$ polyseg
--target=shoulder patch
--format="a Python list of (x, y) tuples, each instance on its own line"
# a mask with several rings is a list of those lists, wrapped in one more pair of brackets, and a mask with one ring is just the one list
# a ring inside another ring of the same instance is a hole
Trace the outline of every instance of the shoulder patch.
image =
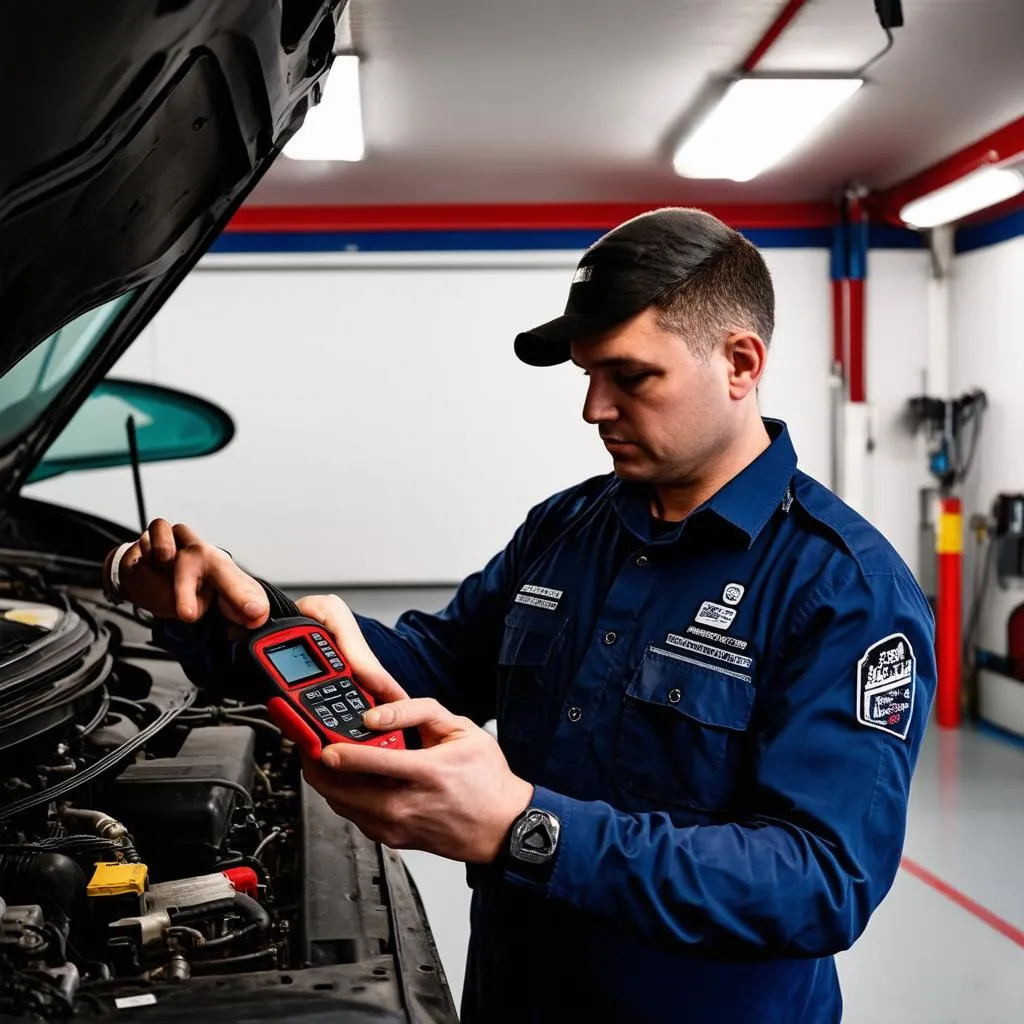
[(869, 646), (858, 662), (856, 683), (857, 719), (863, 725), (906, 739), (913, 714), (916, 674), (916, 660), (911, 643), (903, 633), (895, 633)]

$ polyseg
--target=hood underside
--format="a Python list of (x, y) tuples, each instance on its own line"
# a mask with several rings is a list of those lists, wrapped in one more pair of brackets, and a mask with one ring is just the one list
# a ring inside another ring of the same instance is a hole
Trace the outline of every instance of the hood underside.
[(132, 299), (85, 364), (29, 430), (0, 450), (0, 487), (9, 494), (88, 393), (208, 247), (299, 125), (333, 56), (337, 24), (347, 0), (60, 0), (47, 4), (6, 4), (0, 12), (0, 88), (6, 101), (0, 140), (0, 374), (73, 318), (131, 290)]

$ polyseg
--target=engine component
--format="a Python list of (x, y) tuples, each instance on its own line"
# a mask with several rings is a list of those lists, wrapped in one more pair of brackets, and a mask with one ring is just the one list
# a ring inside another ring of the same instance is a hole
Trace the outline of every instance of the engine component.
[(85, 876), (80, 866), (68, 856), (56, 852), (16, 853), (0, 853), (0, 894), (8, 904), (38, 904), (41, 908), (45, 917), (66, 935), (71, 923), (85, 907), (86, 887)]
[[(109, 947), (114, 960), (137, 971), (147, 958), (151, 961), (170, 939), (187, 947), (191, 954), (207, 958), (240, 945), (253, 936), (269, 932), (271, 921), (269, 914), (255, 899), (236, 889), (229, 871), (153, 884), (144, 895), (142, 910), (139, 914), (112, 921), (109, 928)], [(225, 930), (222, 923), (228, 918), (236, 918), (241, 923)], [(249, 882), (245, 874), (234, 876), (245, 885)], [(165, 964), (165, 972), (174, 966)]]
[(123, 918), (137, 916), (143, 913), (147, 878), (147, 865), (139, 863), (98, 862), (87, 887), (94, 935), (101, 943), (105, 941), (105, 933), (111, 922)]
[(61, 807), (54, 816), (73, 832), (88, 829), (94, 832), (98, 838), (108, 843), (111, 849), (115, 851), (120, 859), (128, 863), (139, 863), (139, 857), (134, 845), (133, 839), (123, 824), (101, 811), (68, 807)]
[(138, 735), (139, 727), (131, 719), (124, 715), (116, 712), (110, 712), (106, 717), (105, 723), (94, 729), (86, 736), (85, 741), (89, 747), (102, 751), (110, 751), (122, 746)]
[(132, 763), (112, 784), (107, 805), (130, 827), (138, 848), (147, 851), (147, 860), (154, 874), (170, 874), (162, 869), (173, 867), (174, 876), (188, 870), (197, 874), (214, 866), (227, 838), (233, 812), (239, 797), (251, 806), (250, 792), (254, 776), (255, 731), (250, 727), (233, 725), (193, 728), (176, 756)]
[(175, 953), (170, 958), (167, 965), (165, 966), (163, 975), (168, 981), (175, 982), (187, 981), (191, 976), (191, 968), (189, 962), (182, 953)]
[(5, 762), (17, 747), (39, 740), (76, 719), (98, 704), (101, 687), (110, 670), (107, 635), (101, 633), (94, 622), (65, 602), (63, 607), (44, 605), (33, 602), (0, 600), (0, 670), (0, 750)]
[(42, 909), (39, 905), (8, 906), (0, 899), (0, 950), (17, 960), (21, 960), (31, 956), (46, 945), (43, 929), (45, 921)]

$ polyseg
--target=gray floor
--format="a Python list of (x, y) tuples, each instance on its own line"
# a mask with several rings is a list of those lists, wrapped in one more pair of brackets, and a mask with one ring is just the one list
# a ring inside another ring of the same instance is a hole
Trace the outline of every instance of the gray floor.
[[(929, 883), (902, 869), (891, 891), (855, 947), (838, 958), (845, 1003), (844, 1024), (1018, 1024), (1024, 1020), (1024, 948)], [(952, 733), (930, 728), (913, 788), (905, 857), (977, 905), (1024, 932), (1024, 750), (970, 729)], [(465, 961), (469, 896), (461, 864), (409, 851), (404, 856), (418, 882), (453, 992), (460, 999)], [(410, 605), (432, 611), (445, 603), (451, 590), (341, 590), (336, 591), (354, 608), (389, 623)]]

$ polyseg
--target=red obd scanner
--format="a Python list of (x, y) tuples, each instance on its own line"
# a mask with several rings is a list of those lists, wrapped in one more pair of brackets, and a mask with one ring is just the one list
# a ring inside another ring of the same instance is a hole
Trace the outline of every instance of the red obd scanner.
[(269, 715), (282, 732), (314, 760), (319, 760), (324, 746), (343, 742), (395, 749), (406, 747), (401, 730), (384, 733), (364, 728), (361, 714), (375, 705), (373, 701), (355, 682), (334, 641), (319, 622), (299, 615), (273, 619), (249, 635), (248, 648), (253, 666), (262, 683)]

